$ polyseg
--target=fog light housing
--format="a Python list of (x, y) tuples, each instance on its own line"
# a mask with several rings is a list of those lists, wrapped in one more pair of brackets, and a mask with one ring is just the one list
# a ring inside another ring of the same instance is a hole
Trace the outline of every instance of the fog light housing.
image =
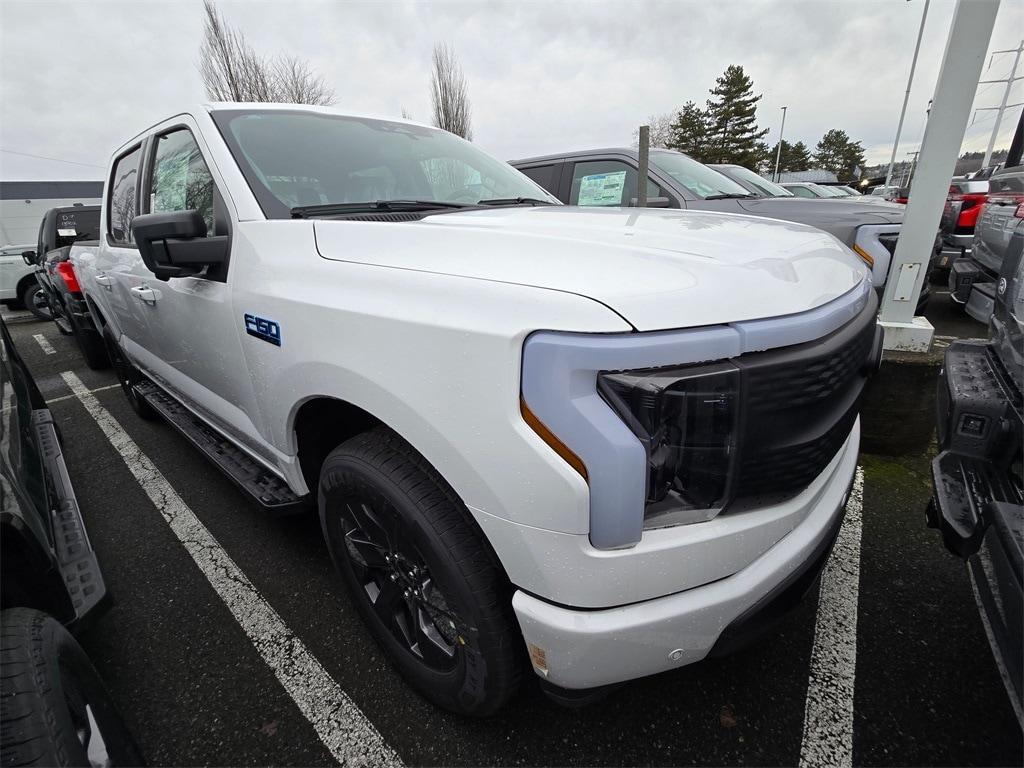
[(598, 378), (598, 391), (635, 434), (645, 449), (647, 460), (646, 496), (644, 527), (648, 529), (711, 519), (727, 504), (731, 495), (738, 420), (739, 369), (729, 361), (715, 364), (601, 373)]

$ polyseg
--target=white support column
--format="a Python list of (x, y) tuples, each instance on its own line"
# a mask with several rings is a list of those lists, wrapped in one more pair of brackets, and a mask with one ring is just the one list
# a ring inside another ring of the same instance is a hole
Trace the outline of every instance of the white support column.
[(935, 92), (930, 117), (925, 132), (913, 184), (896, 250), (885, 285), (880, 314), (880, 323), (885, 330), (885, 349), (927, 352), (930, 348), (934, 330), (925, 317), (915, 317), (914, 313), (934, 244), (955, 164), (961, 146), (976, 88), (982, 70), (999, 6), (999, 0), (957, 0)]

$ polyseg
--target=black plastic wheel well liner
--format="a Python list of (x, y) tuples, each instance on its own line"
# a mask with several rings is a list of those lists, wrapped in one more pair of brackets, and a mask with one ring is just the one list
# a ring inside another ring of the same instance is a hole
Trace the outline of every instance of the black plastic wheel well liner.
[(294, 429), (299, 462), (304, 479), (311, 494), (316, 495), (321, 466), (329, 453), (340, 444), (355, 436), (373, 428), (382, 422), (364, 409), (346, 401), (325, 396), (308, 400), (301, 405), (294, 420)]

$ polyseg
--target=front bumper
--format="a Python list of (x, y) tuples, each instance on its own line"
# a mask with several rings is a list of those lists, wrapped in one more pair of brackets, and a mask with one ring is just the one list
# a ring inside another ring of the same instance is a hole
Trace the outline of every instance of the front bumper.
[(610, 609), (579, 610), (550, 603), (522, 591), (515, 592), (513, 605), (537, 674), (553, 684), (568, 689), (587, 689), (621, 682), (673, 669), (741, 645), (746, 636), (760, 633), (769, 617), (782, 606), (793, 604), (813, 582), (824, 563), (843, 516), (848, 489), (854, 475), (859, 444), (859, 421), (828, 475), (828, 479), (807, 515), (774, 545), (745, 568), (717, 581), (667, 596)]

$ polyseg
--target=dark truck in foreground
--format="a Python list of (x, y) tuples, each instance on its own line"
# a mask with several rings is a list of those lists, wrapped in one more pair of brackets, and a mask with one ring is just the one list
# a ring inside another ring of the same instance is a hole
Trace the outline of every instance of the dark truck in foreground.
[(12, 342), (5, 324), (0, 319), (0, 400), (4, 406), (0, 420), (0, 766), (139, 765), (143, 761), (95, 670), (69, 629), (78, 630), (98, 614), (108, 602), (105, 584), (88, 537), (64, 461), (56, 423)]
[(1022, 698), (1024, 691), (1024, 627), (1022, 577), (1024, 573), (1024, 472), (1022, 468), (1024, 363), (1024, 220), (1018, 218), (995, 281), (995, 294), (989, 341), (957, 341), (947, 349), (938, 387), (938, 439), (940, 452), (932, 464), (935, 495), (928, 509), (928, 524), (938, 528), (949, 551), (966, 560), (986, 631), (1019, 720), (1024, 725)]

